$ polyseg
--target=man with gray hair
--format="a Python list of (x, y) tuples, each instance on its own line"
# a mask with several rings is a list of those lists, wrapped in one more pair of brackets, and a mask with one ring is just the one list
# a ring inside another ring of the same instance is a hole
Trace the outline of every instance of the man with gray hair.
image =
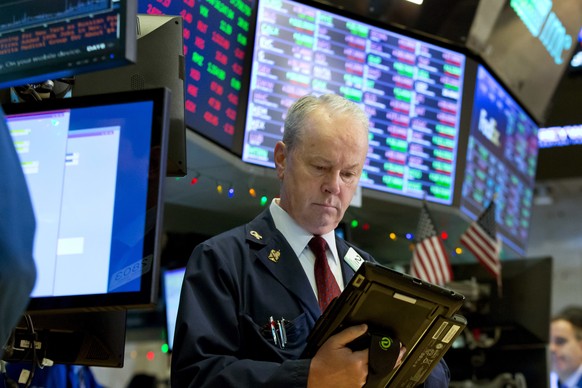
[[(277, 176), (280, 181), (280, 197), (273, 200), (270, 207), (249, 223), (209, 239), (196, 247), (188, 263), (182, 288), (174, 341), (171, 372), (172, 387), (363, 387), (368, 373), (368, 350), (354, 351), (346, 346), (368, 330), (365, 324), (347, 328), (326, 341), (312, 359), (301, 359), (309, 334), (328, 303), (339, 294), (355, 272), (344, 259), (348, 251), (355, 252), (365, 260), (374, 260), (371, 256), (335, 235), (334, 231), (352, 200), (362, 173), (368, 150), (368, 118), (358, 105), (337, 95), (303, 96), (291, 106), (286, 117), (283, 139), (276, 144), (274, 154)], [(448, 387), (448, 370), (443, 362), (438, 365), (425, 383), (425, 387)]]

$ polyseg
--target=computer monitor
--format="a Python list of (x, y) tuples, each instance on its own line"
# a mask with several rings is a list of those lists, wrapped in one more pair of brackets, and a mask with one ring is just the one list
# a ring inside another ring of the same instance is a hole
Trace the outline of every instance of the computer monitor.
[(360, 183), (362, 187), (401, 196), (426, 200), (446, 205), (453, 205), (466, 56), (443, 43), (392, 31), (371, 21), (344, 15), (339, 9), (325, 6), (319, 2), (299, 2), (291, 0), (271, 1), (259, 0), (253, 50), (242, 160), (250, 163), (274, 168), (273, 152), (276, 142), (282, 138), (283, 125), (287, 108), (299, 97), (306, 94), (336, 93), (361, 104), (371, 119), (368, 156)]
[(580, 177), (582, 173), (578, 167), (582, 161), (582, 125), (575, 123), (571, 125), (564, 125), (541, 128), (538, 134), (539, 144), (539, 153), (536, 174), (536, 182), (560, 179), (576, 178)]
[(169, 93), (165, 88), (3, 105), (11, 135), (20, 158), (30, 193), (37, 224), (34, 246), (34, 256), (38, 275), (27, 311), (89, 311), (151, 306), (157, 302), (163, 208), (164, 174), (166, 163)]
[(168, 150), (166, 176), (183, 176), (187, 174), (186, 137), (186, 132), (184, 120), (184, 77), (183, 30), (182, 18), (177, 16), (145, 15), (139, 14), (137, 18), (137, 59), (135, 64), (76, 76), (72, 92), (73, 96), (79, 96), (133, 90), (142, 90), (148, 88), (167, 87), (171, 92), (169, 141)]
[(527, 257), (529, 258), (509, 259), (501, 261), (502, 266), (501, 287), (497, 286), (496, 279), (492, 278), (483, 266), (477, 263), (468, 263), (456, 264), (452, 266), (455, 280), (450, 287), (461, 293), (467, 290), (465, 288), (459, 289), (459, 284), (463, 284), (467, 287), (474, 281), (476, 292), (465, 292), (468, 301), (472, 303), (471, 307), (467, 306), (461, 310), (469, 322), (468, 327), (472, 329), (479, 329), (484, 333), (498, 329), (502, 331), (500, 343), (508, 345), (545, 344), (549, 341), (549, 322), (551, 314), (551, 296), (553, 259), (549, 257)]
[[(80, 365), (106, 367), (123, 367), (125, 354), (126, 320), (127, 310), (113, 310), (109, 311), (76, 312), (68, 313), (61, 312), (45, 314), (41, 313), (28, 315), (23, 318), (14, 330), (6, 346), (2, 358), (6, 361), (14, 363), (32, 364), (32, 368), (36, 368), (47, 359), (56, 364)], [(35, 343), (34, 349), (29, 345)]]
[(582, 145), (582, 125), (578, 124), (574, 125), (569, 125), (545, 127), (539, 129), (538, 137), (539, 143), (539, 148), (564, 147), (574, 145)]
[(496, 203), (496, 212), (497, 230), (504, 243), (520, 256), (526, 252), (532, 209), (538, 151), (538, 126), (508, 90), (482, 65), (478, 65), (477, 72), (466, 157), (466, 165), (460, 201), (460, 211), (474, 221), (494, 198)]
[(490, 381), (503, 373), (520, 374), (524, 376), (528, 386), (547, 387), (549, 376), (548, 351), (549, 330), (551, 313), (551, 299), (553, 258), (549, 257), (528, 257), (526, 258), (502, 260), (502, 279), (500, 288), (483, 266), (477, 263), (452, 264), (455, 281), (447, 286), (458, 292), (464, 293), (466, 301), (460, 312), (467, 318), (468, 324), (461, 341), (457, 341), (445, 356), (451, 372), (451, 381), (461, 381), (474, 379), (478, 381)]
[(136, 0), (107, 0), (77, 1), (4, 2), (0, 7), (0, 89), (15, 86), (38, 83), (48, 80), (70, 77), (76, 74), (124, 65), (136, 61), (136, 29), (135, 25), (136, 9)]
[(180, 297), (181, 289), (186, 269), (185, 267), (179, 267), (181, 268), (167, 269), (163, 271), (162, 284), (165, 309), (165, 316), (167, 339), (168, 348), (171, 353), (173, 347), (173, 341)]

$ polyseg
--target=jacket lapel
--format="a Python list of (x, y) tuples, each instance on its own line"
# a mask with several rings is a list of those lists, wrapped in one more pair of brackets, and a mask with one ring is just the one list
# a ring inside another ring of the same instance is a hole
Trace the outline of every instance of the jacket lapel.
[(286, 240), (283, 236), (275, 227), (270, 212), (267, 210), (246, 225), (246, 237), (251, 249), (251, 253), (268, 271), (273, 276), (290, 292), (296, 296), (315, 319), (320, 315), (319, 305), (299, 260)]

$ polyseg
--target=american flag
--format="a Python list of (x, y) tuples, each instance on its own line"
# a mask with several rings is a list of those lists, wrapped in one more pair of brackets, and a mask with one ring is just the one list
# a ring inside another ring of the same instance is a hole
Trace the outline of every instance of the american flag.
[(416, 240), (411, 266), (411, 275), (425, 281), (442, 286), (453, 279), (452, 271), (449, 259), (442, 241), (438, 235), (428, 208), (425, 201), (423, 204), (417, 229)]
[(495, 206), (495, 202), (493, 199), (477, 220), (471, 223), (466, 231), (461, 236), (460, 240), (485, 268), (492, 276), (496, 278), (499, 286), (501, 285), (501, 263), (500, 259), (501, 243), (496, 233)]

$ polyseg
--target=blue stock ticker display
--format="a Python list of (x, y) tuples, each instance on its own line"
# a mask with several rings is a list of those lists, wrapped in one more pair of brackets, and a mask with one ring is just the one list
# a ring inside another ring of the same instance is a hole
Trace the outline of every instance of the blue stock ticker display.
[(186, 59), (185, 94), (185, 122), (188, 127), (228, 149), (232, 149), (233, 145), (240, 91), (242, 86), (243, 71), (252, 11), (252, 1), (244, 0), (157, 0), (145, 1), (139, 0), (138, 12), (150, 14), (179, 15), (183, 18), (184, 55)]
[(534, 122), (482, 65), (478, 67), (467, 155), (466, 171), (462, 190), (461, 211), (475, 220), (496, 194), (496, 213), (497, 229), (504, 242), (518, 253), (524, 254), (526, 247), (533, 199), (538, 149), (538, 127)]
[(452, 205), (465, 60), (465, 55), (300, 3), (284, 0), (259, 1), (256, 32), (253, 54), (245, 137), (243, 147), (243, 161), (273, 168), (273, 153), (276, 142), (281, 139), (285, 112), (295, 99), (306, 94), (336, 93), (362, 104), (371, 119), (369, 152), (361, 181), (363, 187), (415, 198), (421, 198), (448, 205)]

